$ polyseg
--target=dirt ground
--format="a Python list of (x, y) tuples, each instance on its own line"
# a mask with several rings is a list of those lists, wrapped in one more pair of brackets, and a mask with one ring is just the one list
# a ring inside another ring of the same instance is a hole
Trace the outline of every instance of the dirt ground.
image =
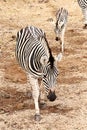
[[(83, 18), (82, 13), (80, 9), (76, 0), (14, 0), (16, 1), (10, 0), (0, 0), (0, 130), (87, 130), (87, 30), (82, 28), (83, 26)], [(33, 116), (35, 111), (34, 106), (33, 100), (31, 96), (27, 94), (30, 90), (29, 86), (28, 86), (25, 73), (20, 67), (17, 62), (15, 57), (15, 53), (16, 37), (17, 31), (26, 26), (33, 25), (42, 29), (46, 32), (47, 38), (50, 46), (54, 55), (58, 54), (60, 49), (59, 43), (55, 41), (55, 36), (52, 25), (50, 21), (51, 18), (55, 19), (56, 12), (61, 6), (67, 9), (69, 13), (67, 26), (65, 34), (65, 50), (62, 61), (58, 63), (58, 68), (60, 72), (58, 79), (58, 84), (56, 88), (57, 100), (51, 103), (52, 102), (47, 101), (47, 107), (41, 111), (41, 116), (42, 118), (40, 122), (34, 121)]]

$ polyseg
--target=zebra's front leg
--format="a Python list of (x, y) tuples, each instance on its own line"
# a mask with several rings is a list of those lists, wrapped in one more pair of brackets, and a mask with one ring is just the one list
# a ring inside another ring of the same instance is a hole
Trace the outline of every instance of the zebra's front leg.
[(39, 102), (39, 88), (38, 79), (33, 77), (32, 75), (29, 75), (29, 77), (32, 89), (32, 93), (34, 101), (35, 107), (35, 119), (36, 121), (40, 121), (41, 118), (40, 115)]
[(32, 91), (34, 92), (32, 92), (35, 106), (35, 119), (36, 121), (40, 121), (41, 118), (40, 115), (39, 102), (39, 90), (38, 81), (39, 80), (35, 79), (33, 81), (35, 85), (33, 86), (32, 84)]
[(64, 50), (64, 42), (61, 38), (60, 43), (61, 46), (60, 51), (62, 51), (63, 54)]
[(62, 36), (60, 40), (60, 47), (61, 45), (60, 50), (63, 54), (64, 50), (64, 37)]
[(64, 51), (64, 38), (65, 30), (65, 26), (62, 31), (60, 40), (61, 48), (62, 54)]

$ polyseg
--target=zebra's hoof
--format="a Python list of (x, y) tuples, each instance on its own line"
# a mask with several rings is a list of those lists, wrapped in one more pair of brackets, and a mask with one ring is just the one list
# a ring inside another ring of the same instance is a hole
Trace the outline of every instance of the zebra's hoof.
[(47, 106), (47, 104), (43, 102), (39, 103), (40, 110), (41, 109), (45, 109)]
[(34, 116), (35, 121), (40, 121), (41, 120), (41, 116), (39, 114), (35, 114), (35, 118)]

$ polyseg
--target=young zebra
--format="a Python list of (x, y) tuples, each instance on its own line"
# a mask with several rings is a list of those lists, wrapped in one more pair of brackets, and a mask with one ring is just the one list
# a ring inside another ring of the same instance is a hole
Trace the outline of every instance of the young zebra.
[[(56, 66), (55, 65), (55, 61), (51, 51), (48, 44), (45, 33), (40, 29), (32, 26), (31, 26), (20, 30), (17, 34), (17, 39), (16, 52), (16, 56), (19, 63), (22, 67), (23, 68), (24, 68), (27, 73), (29, 78), (28, 79), (31, 85), (32, 89), (32, 93), (34, 101), (35, 107), (35, 120), (40, 120), (39, 100), (40, 93), (39, 90), (40, 89), (39, 86), (38, 81), (41, 77), (46, 90), (47, 97), (50, 101), (54, 101), (56, 99), (55, 90), (55, 83), (58, 75), (58, 71)], [(59, 58), (61, 58), (61, 55), (59, 55)]]
[(61, 46), (62, 53), (64, 50), (64, 37), (66, 25), (67, 24), (68, 12), (66, 9), (62, 8), (61, 8), (57, 11), (56, 16), (56, 22), (54, 32), (55, 30), (56, 37), (56, 41), (60, 40), (60, 43), (62, 47)]
[(82, 11), (84, 18), (84, 28), (83, 26), (84, 29), (87, 28), (87, 0), (78, 0), (78, 3), (82, 10)]

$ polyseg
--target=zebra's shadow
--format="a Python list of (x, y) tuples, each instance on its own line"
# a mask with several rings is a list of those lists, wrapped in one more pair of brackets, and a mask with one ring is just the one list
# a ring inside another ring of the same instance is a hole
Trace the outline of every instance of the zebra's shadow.
[[(15, 111), (22, 111), (28, 109), (33, 109), (31, 110), (35, 109), (34, 106), (33, 97), (32, 99), (31, 92), (29, 92), (29, 95), (24, 92), (20, 92), (15, 89), (16, 88), (12, 89), (14, 88), (4, 89), (2, 88), (0, 92), (0, 112), (1, 114), (6, 113), (13, 113)], [(63, 115), (73, 110), (73, 109), (72, 107), (64, 106), (63, 106), (60, 104), (52, 105), (54, 106), (47, 105), (47, 102), (46, 105), (44, 108), (44, 109), (39, 108), (41, 109), (41, 113), (44, 114), (54, 113), (58, 113)]]
[[(43, 112), (47, 114), (52, 113), (58, 113), (62, 115), (63, 115), (73, 110), (73, 108), (71, 107), (65, 106), (61, 106), (61, 104), (55, 104), (57, 105), (49, 106), (51, 105), (47, 106), (46, 107), (43, 111), (45, 111)], [(43, 115), (42, 109), (41, 112)]]

